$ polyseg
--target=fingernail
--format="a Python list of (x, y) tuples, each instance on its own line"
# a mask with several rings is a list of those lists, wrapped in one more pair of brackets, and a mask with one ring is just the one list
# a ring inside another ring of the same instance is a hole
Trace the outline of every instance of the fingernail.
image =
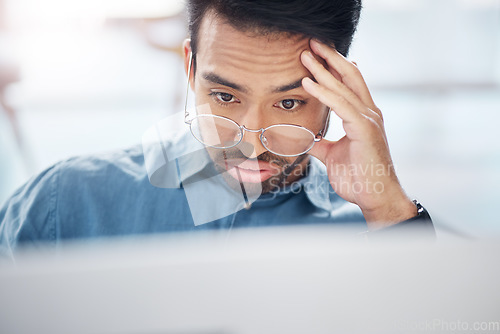
[(312, 51), (306, 50), (305, 49), (304, 54), (311, 59), (314, 59), (314, 57), (311, 52)]
[(321, 42), (319, 40), (315, 39), (311, 39), (311, 42), (317, 46), (319, 49), (321, 46)]
[(303, 86), (313, 87), (314, 85), (313, 86), (313, 81), (308, 77), (304, 77), (302, 81)]

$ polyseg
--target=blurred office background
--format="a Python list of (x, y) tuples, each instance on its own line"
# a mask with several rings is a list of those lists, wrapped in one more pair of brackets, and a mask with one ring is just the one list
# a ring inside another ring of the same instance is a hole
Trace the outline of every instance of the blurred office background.
[[(58, 161), (71, 156), (112, 150), (140, 143), (143, 132), (158, 120), (182, 110), (182, 99), (185, 93), (185, 77), (179, 52), (181, 43), (186, 36), (183, 2), (179, 0), (0, 0), (0, 203), (29, 177)], [(391, 149), (401, 182), (411, 197), (417, 198), (430, 210), (439, 232), (452, 231), (480, 237), (500, 234), (496, 208), (500, 183), (500, 12), (500, 0), (364, 0), (365, 7), (350, 57), (358, 63), (377, 103), (384, 113)], [(342, 134), (337, 120), (329, 133), (332, 138)]]

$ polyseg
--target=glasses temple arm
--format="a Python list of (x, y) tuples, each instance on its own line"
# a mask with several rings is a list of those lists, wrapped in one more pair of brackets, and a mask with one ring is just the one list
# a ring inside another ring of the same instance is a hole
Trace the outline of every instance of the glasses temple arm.
[(328, 127), (329, 125), (330, 115), (332, 110), (329, 108), (326, 120), (325, 119), (325, 124), (323, 129), (316, 135), (316, 141), (318, 141), (322, 139), (325, 135)]
[(190, 79), (192, 66), (193, 54), (191, 51), (189, 54), (189, 64), (187, 76), (187, 84), (186, 93), (184, 110), (185, 112), (184, 119), (186, 123), (190, 123), (189, 119), (188, 121), (189, 115), (189, 113), (187, 109), (188, 97), (188, 95), (190, 87)]

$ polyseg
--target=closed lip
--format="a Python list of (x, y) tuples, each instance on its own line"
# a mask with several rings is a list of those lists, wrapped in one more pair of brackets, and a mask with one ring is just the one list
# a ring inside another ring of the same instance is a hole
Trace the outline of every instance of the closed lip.
[(257, 172), (275, 171), (278, 172), (280, 168), (274, 164), (265, 161), (248, 159), (228, 159), (224, 161), (226, 170), (228, 170), (237, 167), (240, 169)]

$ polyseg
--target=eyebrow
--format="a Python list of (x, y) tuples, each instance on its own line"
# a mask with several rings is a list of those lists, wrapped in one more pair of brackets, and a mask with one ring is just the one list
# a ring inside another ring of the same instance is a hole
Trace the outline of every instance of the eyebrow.
[[(242, 92), (247, 93), (249, 89), (245, 87), (227, 80), (212, 72), (202, 74), (204, 79), (213, 83), (229, 87)], [(296, 81), (290, 84), (285, 85), (276, 87), (272, 89), (272, 93), (281, 93), (289, 91), (297, 88), (302, 87), (302, 77)]]
[(229, 87), (242, 92), (246, 93), (248, 90), (245, 88), (237, 84), (223, 78), (214, 73), (210, 72), (211, 73), (204, 73), (203, 76), (204, 79), (213, 83)]
[(275, 93), (281, 93), (289, 91), (297, 88), (302, 87), (302, 78), (290, 84), (277, 87), (272, 90)]

